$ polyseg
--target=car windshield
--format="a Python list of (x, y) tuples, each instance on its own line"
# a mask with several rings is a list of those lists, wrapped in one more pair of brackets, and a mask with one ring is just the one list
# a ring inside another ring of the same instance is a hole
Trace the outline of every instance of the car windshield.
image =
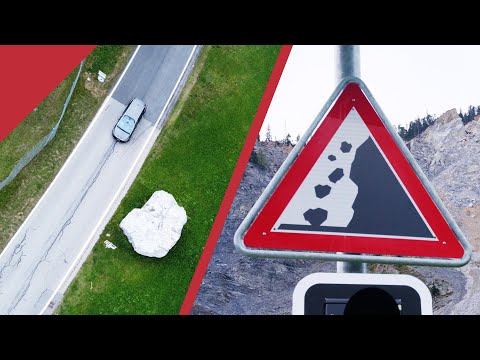
[(119, 121), (117, 125), (120, 129), (129, 134), (133, 131), (135, 123), (134, 119), (126, 115), (123, 115), (121, 119)]

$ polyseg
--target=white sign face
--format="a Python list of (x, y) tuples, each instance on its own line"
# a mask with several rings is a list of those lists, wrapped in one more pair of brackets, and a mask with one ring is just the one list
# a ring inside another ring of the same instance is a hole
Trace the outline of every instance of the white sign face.
[[(358, 289), (376, 287), (383, 288), (395, 293), (394, 297), (399, 301), (399, 306), (412, 313), (413, 312), (423, 315), (433, 315), (433, 310), (431, 293), (426, 285), (418, 279), (410, 275), (396, 274), (331, 273), (314, 273), (303, 278), (297, 285), (294, 290), (292, 300), (292, 315), (301, 315), (310, 314), (308, 307), (312, 300), (315, 305), (320, 305), (325, 302), (325, 298), (335, 299), (337, 306), (340, 302), (339, 298), (344, 297), (349, 292), (348, 287), (352, 288), (351, 295), (358, 291)], [(315, 286), (323, 286), (324, 290), (318, 288), (315, 295), (313, 290)], [(417, 299), (412, 299), (412, 294), (414, 294)], [(329, 289), (327, 285), (335, 285)]]
[[(344, 235), (353, 233), (357, 236), (375, 236), (432, 241), (437, 241), (432, 230), (393, 168), (386, 158), (357, 110), (353, 107), (288, 204), (273, 227), (272, 231), (281, 232), (310, 233)], [(373, 177), (381, 175), (385, 179), (384, 184), (392, 198), (387, 201), (379, 201), (371, 196), (359, 196), (359, 186), (367, 187), (375, 179), (367, 179), (369, 175)], [(364, 163), (361, 153), (371, 154), (374, 147), (378, 153), (377, 161), (370, 161), (371, 172), (364, 171), (359, 175), (358, 167), (368, 165)], [(377, 216), (365, 216), (360, 212), (367, 212), (375, 214), (390, 214), (390, 219), (384, 219), (374, 226), (374, 232), (370, 231), (372, 220), (381, 219)], [(405, 218), (409, 218), (411, 233), (405, 233), (405, 227), (400, 224)], [(395, 199), (395, 211), (392, 211), (392, 203)], [(384, 171), (392, 172), (389, 177)], [(377, 205), (377, 209), (372, 209), (373, 204)]]
[[(366, 126), (356, 110), (352, 108), (342, 124), (301, 185), (274, 226), (278, 229), (281, 224), (290, 223), (288, 224), (310, 225), (303, 214), (310, 209), (320, 208), (324, 209), (329, 213), (322, 226), (343, 227), (347, 227), (352, 219), (354, 213), (352, 206), (358, 194), (358, 187), (350, 178), (350, 172), (358, 147), (366, 141), (370, 134)], [(319, 190), (323, 189), (322, 197), (317, 196), (315, 189), (318, 185)]]
[(358, 78), (346, 78), (339, 84), (327, 103), (304, 135), (298, 142), (281, 167), (243, 221), (234, 236), (235, 247), (247, 255), (271, 257), (302, 258), (340, 261), (379, 262), (441, 266), (462, 266), (470, 260), (471, 249), (466, 239), (400, 137), (391, 126), (365, 85)]

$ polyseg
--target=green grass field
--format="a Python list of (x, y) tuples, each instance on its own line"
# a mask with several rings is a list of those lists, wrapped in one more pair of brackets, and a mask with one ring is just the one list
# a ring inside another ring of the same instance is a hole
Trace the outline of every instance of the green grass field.
[[(97, 46), (93, 52), (88, 56), (80, 78), (56, 136), (21, 172), (12, 182), (0, 191), (0, 246), (2, 250), (38, 201), (62, 166), (90, 123), (117, 77), (128, 61), (135, 46)], [(39, 140), (49, 132), (58, 119), (67, 95), (79, 68), (77, 68), (38, 106), (37, 111), (32, 112), (10, 135), (0, 143), (0, 179), (9, 174), (15, 163)], [(104, 84), (100, 84), (95, 80), (96, 74), (88, 71), (97, 68), (105, 69), (107, 73), (107, 78)], [(110, 56), (98, 56), (99, 52)]]
[[(182, 303), (249, 129), (269, 78), (279, 51), (280, 46), (209, 46), (204, 49), (175, 109), (134, 182), (77, 276), (67, 291), (57, 313), (64, 314), (177, 314)], [(169, 191), (186, 210), (188, 219), (179, 241), (165, 258), (160, 259), (143, 257), (136, 254), (118, 225), (128, 212), (143, 205), (153, 192), (159, 190)], [(117, 250), (105, 249), (103, 242), (107, 238), (117, 246)]]

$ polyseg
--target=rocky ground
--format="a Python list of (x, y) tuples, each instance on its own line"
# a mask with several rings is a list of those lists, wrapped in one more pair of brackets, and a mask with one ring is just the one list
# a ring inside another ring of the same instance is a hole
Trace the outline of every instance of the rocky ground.
[[(454, 108), (443, 115), (422, 134), (411, 141), (408, 146), (472, 245), (474, 252), (471, 263), (459, 269), (434, 267), (369, 265), (369, 271), (377, 273), (404, 273), (418, 277), (428, 285), (434, 298), (434, 314), (480, 314), (480, 285), (477, 280), (480, 276), (480, 225), (477, 221), (480, 215), (480, 124), (475, 120), (464, 126)], [(192, 314), (289, 314), (291, 310), (291, 296), (295, 286), (302, 277), (314, 272), (335, 272), (336, 267), (334, 262), (250, 258), (237, 252), (233, 244), (233, 235), (248, 212), (265, 188), (292, 148), (275, 142), (265, 143), (258, 142), (244, 175), (193, 308)]]
[(437, 314), (480, 314), (480, 287), (478, 281), (480, 277), (480, 224), (478, 220), (480, 215), (480, 123), (474, 120), (464, 126), (455, 108), (444, 114), (422, 134), (410, 142), (410, 149), (425, 173), (434, 186), (437, 192), (469, 241), (473, 249), (472, 259), (470, 263), (456, 271), (461, 272), (466, 281), (461, 283), (449, 282), (453, 291), (449, 302), (437, 310)]

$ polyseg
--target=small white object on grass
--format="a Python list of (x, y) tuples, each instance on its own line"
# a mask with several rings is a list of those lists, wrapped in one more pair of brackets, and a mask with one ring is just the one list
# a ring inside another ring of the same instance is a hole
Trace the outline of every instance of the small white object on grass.
[(113, 250), (117, 248), (116, 245), (115, 245), (111, 242), (107, 240), (105, 240), (104, 243), (106, 248), (108, 248), (113, 249)]
[(97, 78), (99, 82), (103, 83), (105, 80), (107, 75), (103, 72), (100, 69), (98, 72), (98, 76)]

